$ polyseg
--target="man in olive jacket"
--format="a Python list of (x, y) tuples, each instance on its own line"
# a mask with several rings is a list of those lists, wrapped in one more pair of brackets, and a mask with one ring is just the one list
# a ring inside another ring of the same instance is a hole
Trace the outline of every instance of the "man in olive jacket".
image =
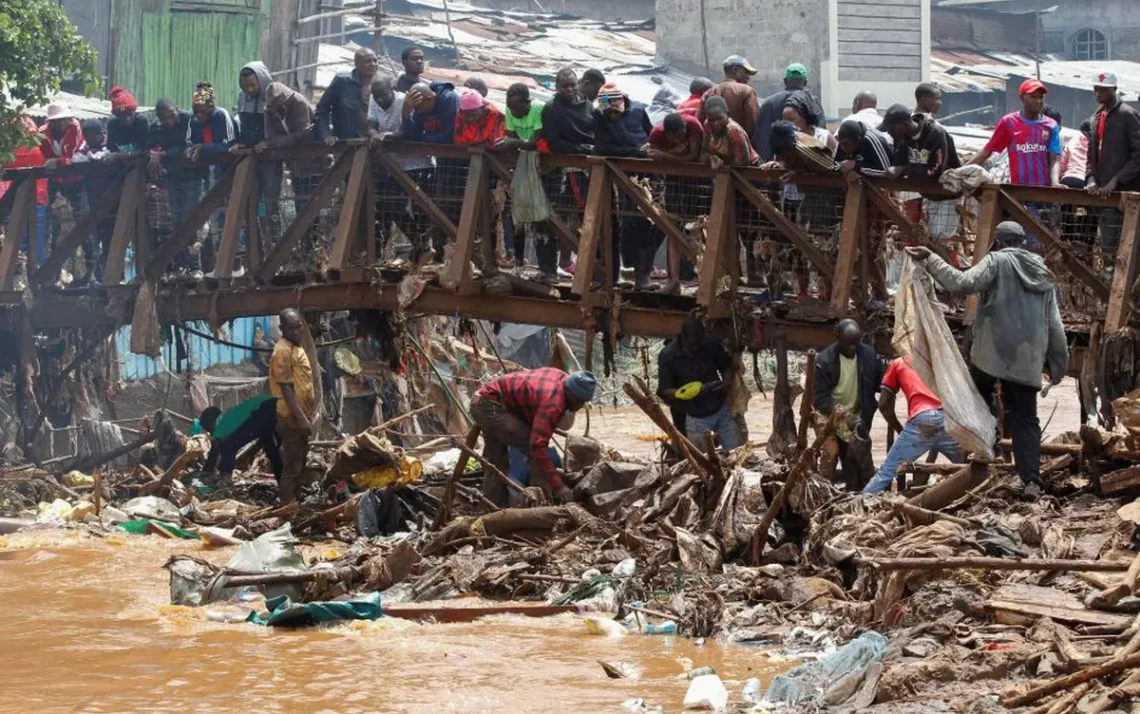
[(980, 294), (978, 313), (973, 326), (973, 338), (970, 358), (972, 375), (982, 397), (993, 410), (996, 383), (1001, 382), (1007, 429), (1012, 437), (1015, 462), (1028, 496), (1040, 495), (1040, 426), (1037, 413), (1037, 397), (1042, 385), (1042, 373), (1047, 371), (1051, 384), (1059, 383), (1067, 373), (1068, 347), (1055, 293), (1055, 279), (1041, 256), (1023, 249), (1025, 230), (1012, 220), (997, 225), (996, 248), (970, 270), (960, 271), (923, 247), (906, 248), (915, 260), (925, 263), (927, 270), (938, 284), (953, 295)]

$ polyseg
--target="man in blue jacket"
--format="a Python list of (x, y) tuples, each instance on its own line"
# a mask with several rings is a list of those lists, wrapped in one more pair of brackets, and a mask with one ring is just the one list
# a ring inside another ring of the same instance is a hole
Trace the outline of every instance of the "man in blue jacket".
[(371, 49), (361, 48), (355, 53), (354, 60), (355, 68), (350, 72), (343, 72), (336, 75), (318, 103), (315, 114), (316, 128), (316, 138), (331, 146), (342, 140), (365, 137), (370, 136), (367, 118), (372, 82), (379, 69), (378, 57)]
[[(453, 84), (443, 82), (421, 83), (412, 86), (405, 98), (402, 136), (405, 141), (453, 145), (458, 103), (458, 97)], [(433, 197), (453, 222), (458, 224), (469, 161), (465, 159), (437, 157)], [(438, 259), (442, 257), (446, 235), (436, 226), (432, 226), (432, 245)]]

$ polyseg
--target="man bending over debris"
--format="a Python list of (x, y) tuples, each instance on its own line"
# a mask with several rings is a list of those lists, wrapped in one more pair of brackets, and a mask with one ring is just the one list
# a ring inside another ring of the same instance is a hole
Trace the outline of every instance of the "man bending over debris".
[(832, 457), (838, 456), (848, 491), (860, 491), (870, 478), (874, 470), (871, 464), (869, 432), (877, 406), (874, 396), (879, 390), (883, 375), (882, 362), (873, 347), (861, 342), (861, 328), (855, 320), (846, 319), (839, 322), (836, 329), (837, 341), (819, 353), (816, 362), (813, 403), (821, 418), (828, 417), (836, 406), (842, 408), (847, 421), (839, 427)]
[[(531, 486), (538, 487), (561, 503), (572, 499), (571, 490), (565, 486), (550, 457), (548, 447), (554, 431), (567, 411), (576, 412), (593, 399), (596, 388), (596, 378), (591, 372), (580, 371), (569, 374), (557, 368), (541, 368), (510, 373), (501, 376), (479, 389), (471, 402), (470, 412), (476, 424), (482, 429), (485, 445), (484, 456), (504, 473), (509, 469), (508, 446), (528, 449), (530, 457)], [(494, 478), (488, 475), (484, 482), (484, 495), (504, 506), (505, 497)]]
[[(945, 417), (941, 402), (930, 390), (911, 366), (912, 356), (894, 360), (884, 375), (879, 402), (880, 413), (899, 435), (873, 479), (863, 490), (865, 495), (876, 494), (888, 489), (902, 463), (914, 460), (931, 451), (937, 451), (955, 463), (961, 463), (964, 456), (958, 444), (946, 431)], [(908, 418), (905, 428), (899, 421), (895, 413), (896, 394), (901, 390), (904, 394), (908, 409)]]
[(937, 283), (950, 293), (959, 295), (980, 294), (978, 313), (974, 324), (970, 359), (971, 373), (981, 395), (993, 411), (995, 388), (1000, 381), (1007, 428), (1012, 437), (1015, 462), (1028, 498), (1041, 494), (1040, 463), (1040, 426), (1037, 413), (1037, 395), (1042, 386), (1042, 371), (1046, 371), (1052, 384), (1058, 384), (1066, 374), (1068, 363), (1068, 347), (1055, 293), (1055, 279), (1041, 256), (1023, 249), (1025, 230), (1017, 222), (1005, 221), (997, 226), (995, 237), (996, 249), (967, 271), (957, 270), (925, 247), (907, 247), (907, 252), (914, 259), (925, 264), (927, 270)]
[(675, 406), (684, 412), (686, 436), (701, 448), (705, 447), (703, 439), (708, 431), (714, 432), (721, 447), (727, 451), (740, 446), (742, 441), (739, 428), (728, 406), (728, 389), (733, 381), (734, 362), (719, 340), (706, 336), (703, 324), (697, 318), (688, 318), (683, 323), (680, 337), (669, 344), (658, 356), (658, 396), (671, 406)]
[(294, 308), (286, 308), (279, 315), (282, 337), (277, 343), (270, 359), (269, 374), (270, 393), (276, 398), (277, 431), (282, 451), (282, 473), (279, 482), (279, 497), (282, 504), (295, 500), (305, 466), (313, 427), (311, 421), (316, 416), (316, 404), (314, 391), (313, 368), (303, 345), (304, 327), (301, 314)]
[(224, 412), (214, 406), (206, 408), (201, 414), (198, 421), (203, 431), (211, 436), (211, 447), (204, 469), (205, 473), (213, 473), (216, 469), (223, 479), (229, 480), (233, 471), (238, 452), (248, 444), (256, 440), (265, 452), (279, 483), (282, 475), (282, 461), (279, 440), (276, 429), (278, 420), (276, 408), (276, 399), (270, 395), (260, 395), (244, 401)]

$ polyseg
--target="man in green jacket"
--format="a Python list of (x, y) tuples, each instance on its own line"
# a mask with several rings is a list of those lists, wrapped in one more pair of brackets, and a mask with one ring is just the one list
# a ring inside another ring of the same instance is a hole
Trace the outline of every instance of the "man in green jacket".
[(1055, 279), (1041, 256), (1023, 249), (1026, 232), (1017, 222), (1007, 221), (997, 225), (995, 242), (997, 250), (992, 251), (975, 266), (965, 271), (958, 270), (924, 247), (911, 247), (906, 250), (915, 260), (925, 263), (927, 271), (941, 287), (951, 293), (960, 295), (979, 294), (978, 313), (974, 323), (970, 360), (972, 376), (983, 399), (994, 409), (994, 394), (997, 383), (1001, 382), (1007, 429), (1012, 437), (1015, 462), (1027, 496), (1040, 495), (1040, 426), (1037, 414), (1037, 395), (1042, 386), (1042, 373), (1047, 373), (1051, 384), (1058, 384), (1067, 373), (1068, 349), (1064, 329), (1055, 296)]

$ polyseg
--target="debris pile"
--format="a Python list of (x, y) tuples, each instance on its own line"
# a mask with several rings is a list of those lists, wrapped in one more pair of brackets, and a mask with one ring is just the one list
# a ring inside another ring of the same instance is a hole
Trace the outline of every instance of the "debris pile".
[[(225, 565), (187, 553), (169, 559), (171, 603), (191, 607), (238, 607), (218, 617), (289, 627), (386, 615), (448, 621), (504, 611), (530, 614), (586, 613), (584, 629), (607, 636), (667, 634), (763, 647), (802, 663), (764, 687), (750, 681), (743, 694), (730, 692), (714, 672), (693, 671), (685, 705), (773, 712), (828, 708), (853, 712), (920, 701), (941, 711), (1127, 711), (1140, 691), (1139, 502), (1140, 454), (1135, 393), (1115, 404), (1120, 429), (1110, 432), (1087, 427), (1042, 446), (1046, 497), (1026, 500), (1008, 464), (904, 465), (903, 472), (933, 478), (900, 494), (869, 498), (846, 492), (823, 475), (824, 443), (843, 415), (818, 422), (806, 413), (817, 433), (788, 439), (779, 461), (751, 445), (726, 454), (681, 435), (645, 383), (634, 376), (624, 391), (667, 436), (659, 462), (638, 461), (581, 434), (562, 437), (572, 504), (549, 505), (540, 491), (515, 485), (518, 507), (500, 508), (483, 496), (484, 461), (458, 434), (424, 449), (397, 428), (436, 408), (431, 403), (345, 439), (317, 442), (310, 457), (313, 480), (304, 501), (279, 506), (265, 457), (246, 458), (231, 483), (204, 483), (199, 474), (209, 446), (206, 436), (184, 437), (168, 466), (56, 471), (27, 465), (0, 475), (5, 508), (17, 517), (0, 520), (0, 529), (57, 526), (200, 541), (203, 548), (237, 547)], [(450, 608), (445, 601), (474, 593), (495, 606)], [(599, 676), (626, 677), (630, 665), (604, 664)]]

